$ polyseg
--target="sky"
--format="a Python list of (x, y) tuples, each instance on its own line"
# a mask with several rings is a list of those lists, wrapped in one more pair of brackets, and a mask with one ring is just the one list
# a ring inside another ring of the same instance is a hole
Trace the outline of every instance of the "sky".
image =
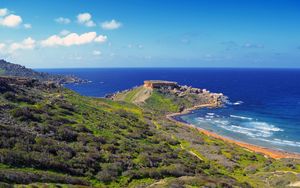
[(95, 67), (243, 67), (300, 68), (300, 1), (282, 0), (134, 0), (0, 0), (0, 59), (34, 68), (66, 68)]

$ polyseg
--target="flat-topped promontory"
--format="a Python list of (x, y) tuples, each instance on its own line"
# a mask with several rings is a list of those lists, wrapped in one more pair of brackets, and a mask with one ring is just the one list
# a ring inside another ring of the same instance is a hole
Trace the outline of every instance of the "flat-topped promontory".
[(111, 100), (132, 102), (136, 104), (141, 105), (149, 104), (148, 102), (155, 98), (160, 98), (164, 99), (167, 98), (172, 101), (176, 104), (174, 107), (174, 111), (183, 111), (184, 109), (194, 107), (199, 105), (208, 104), (216, 106), (220, 106), (225, 102), (227, 98), (221, 93), (213, 93), (205, 89), (195, 88), (191, 86), (184, 85), (180, 85), (176, 82), (172, 81), (156, 80), (145, 80), (143, 85), (135, 87), (131, 89), (116, 93), (108, 96)]
[(169, 81), (157, 80), (145, 80), (144, 83), (144, 87), (149, 88), (159, 88), (167, 86), (174, 87), (178, 87), (178, 83), (176, 82)]

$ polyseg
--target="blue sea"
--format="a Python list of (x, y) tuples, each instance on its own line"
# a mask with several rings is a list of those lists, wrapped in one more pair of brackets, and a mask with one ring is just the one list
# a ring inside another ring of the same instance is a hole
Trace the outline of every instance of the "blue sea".
[(83, 95), (97, 97), (102, 97), (109, 93), (119, 91), (143, 84), (143, 80), (152, 79), (157, 79), (175, 81), (182, 85), (189, 85), (200, 88), (205, 88), (213, 92), (222, 93), (228, 96), (230, 101), (224, 108), (214, 109), (204, 109), (196, 110), (191, 113), (177, 117), (180, 120), (217, 133), (230, 138), (270, 148), (300, 153), (300, 69), (232, 69), (228, 68), (224, 69), (196, 68), (126, 68), (112, 69), (107, 68), (103, 69), (42, 69), (42, 71), (58, 74), (72, 74), (84, 79), (92, 81), (91, 83), (83, 84), (70, 84), (65, 86)]

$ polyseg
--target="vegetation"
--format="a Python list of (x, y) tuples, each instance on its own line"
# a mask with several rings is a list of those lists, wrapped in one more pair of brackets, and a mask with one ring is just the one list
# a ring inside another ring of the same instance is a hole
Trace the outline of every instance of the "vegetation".
[(0, 75), (4, 75), (5, 74), (5, 70), (0, 68)]
[(57, 75), (40, 72), (38, 72), (20, 65), (7, 62), (8, 61), (2, 60), (0, 58), (0, 76), (5, 76), (24, 77), (33, 79), (37, 79), (43, 81), (49, 81), (57, 83), (79, 83), (86, 82), (86, 80), (83, 80), (74, 76), (75, 75)]
[(300, 164), (298, 160), (273, 160), (219, 140), (208, 137), (191, 128), (175, 124), (166, 120), (163, 113), (178, 111), (181, 104), (191, 105), (188, 98), (176, 99), (161, 91), (155, 90), (142, 106), (124, 101), (117, 102), (106, 99), (98, 99), (81, 96), (76, 93), (61, 87), (29, 80), (25, 83), (1, 78), (0, 84), (0, 186), (8, 186), (12, 184), (16, 186), (41, 187), (135, 187), (266, 187), (282, 187), (299, 180)]

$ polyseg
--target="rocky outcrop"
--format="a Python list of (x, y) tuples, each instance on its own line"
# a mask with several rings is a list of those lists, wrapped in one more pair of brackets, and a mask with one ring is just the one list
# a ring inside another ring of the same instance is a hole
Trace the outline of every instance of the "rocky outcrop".
[(177, 84), (176, 87), (170, 86), (165, 86), (157, 87), (158, 90), (163, 93), (170, 93), (170, 94), (180, 98), (187, 98), (193, 96), (197, 99), (197, 98), (203, 100), (207, 101), (207, 103), (215, 104), (218, 106), (223, 104), (226, 103), (227, 99), (228, 98), (221, 93), (213, 93), (206, 89), (194, 88), (190, 86), (184, 85), (182, 86)]

